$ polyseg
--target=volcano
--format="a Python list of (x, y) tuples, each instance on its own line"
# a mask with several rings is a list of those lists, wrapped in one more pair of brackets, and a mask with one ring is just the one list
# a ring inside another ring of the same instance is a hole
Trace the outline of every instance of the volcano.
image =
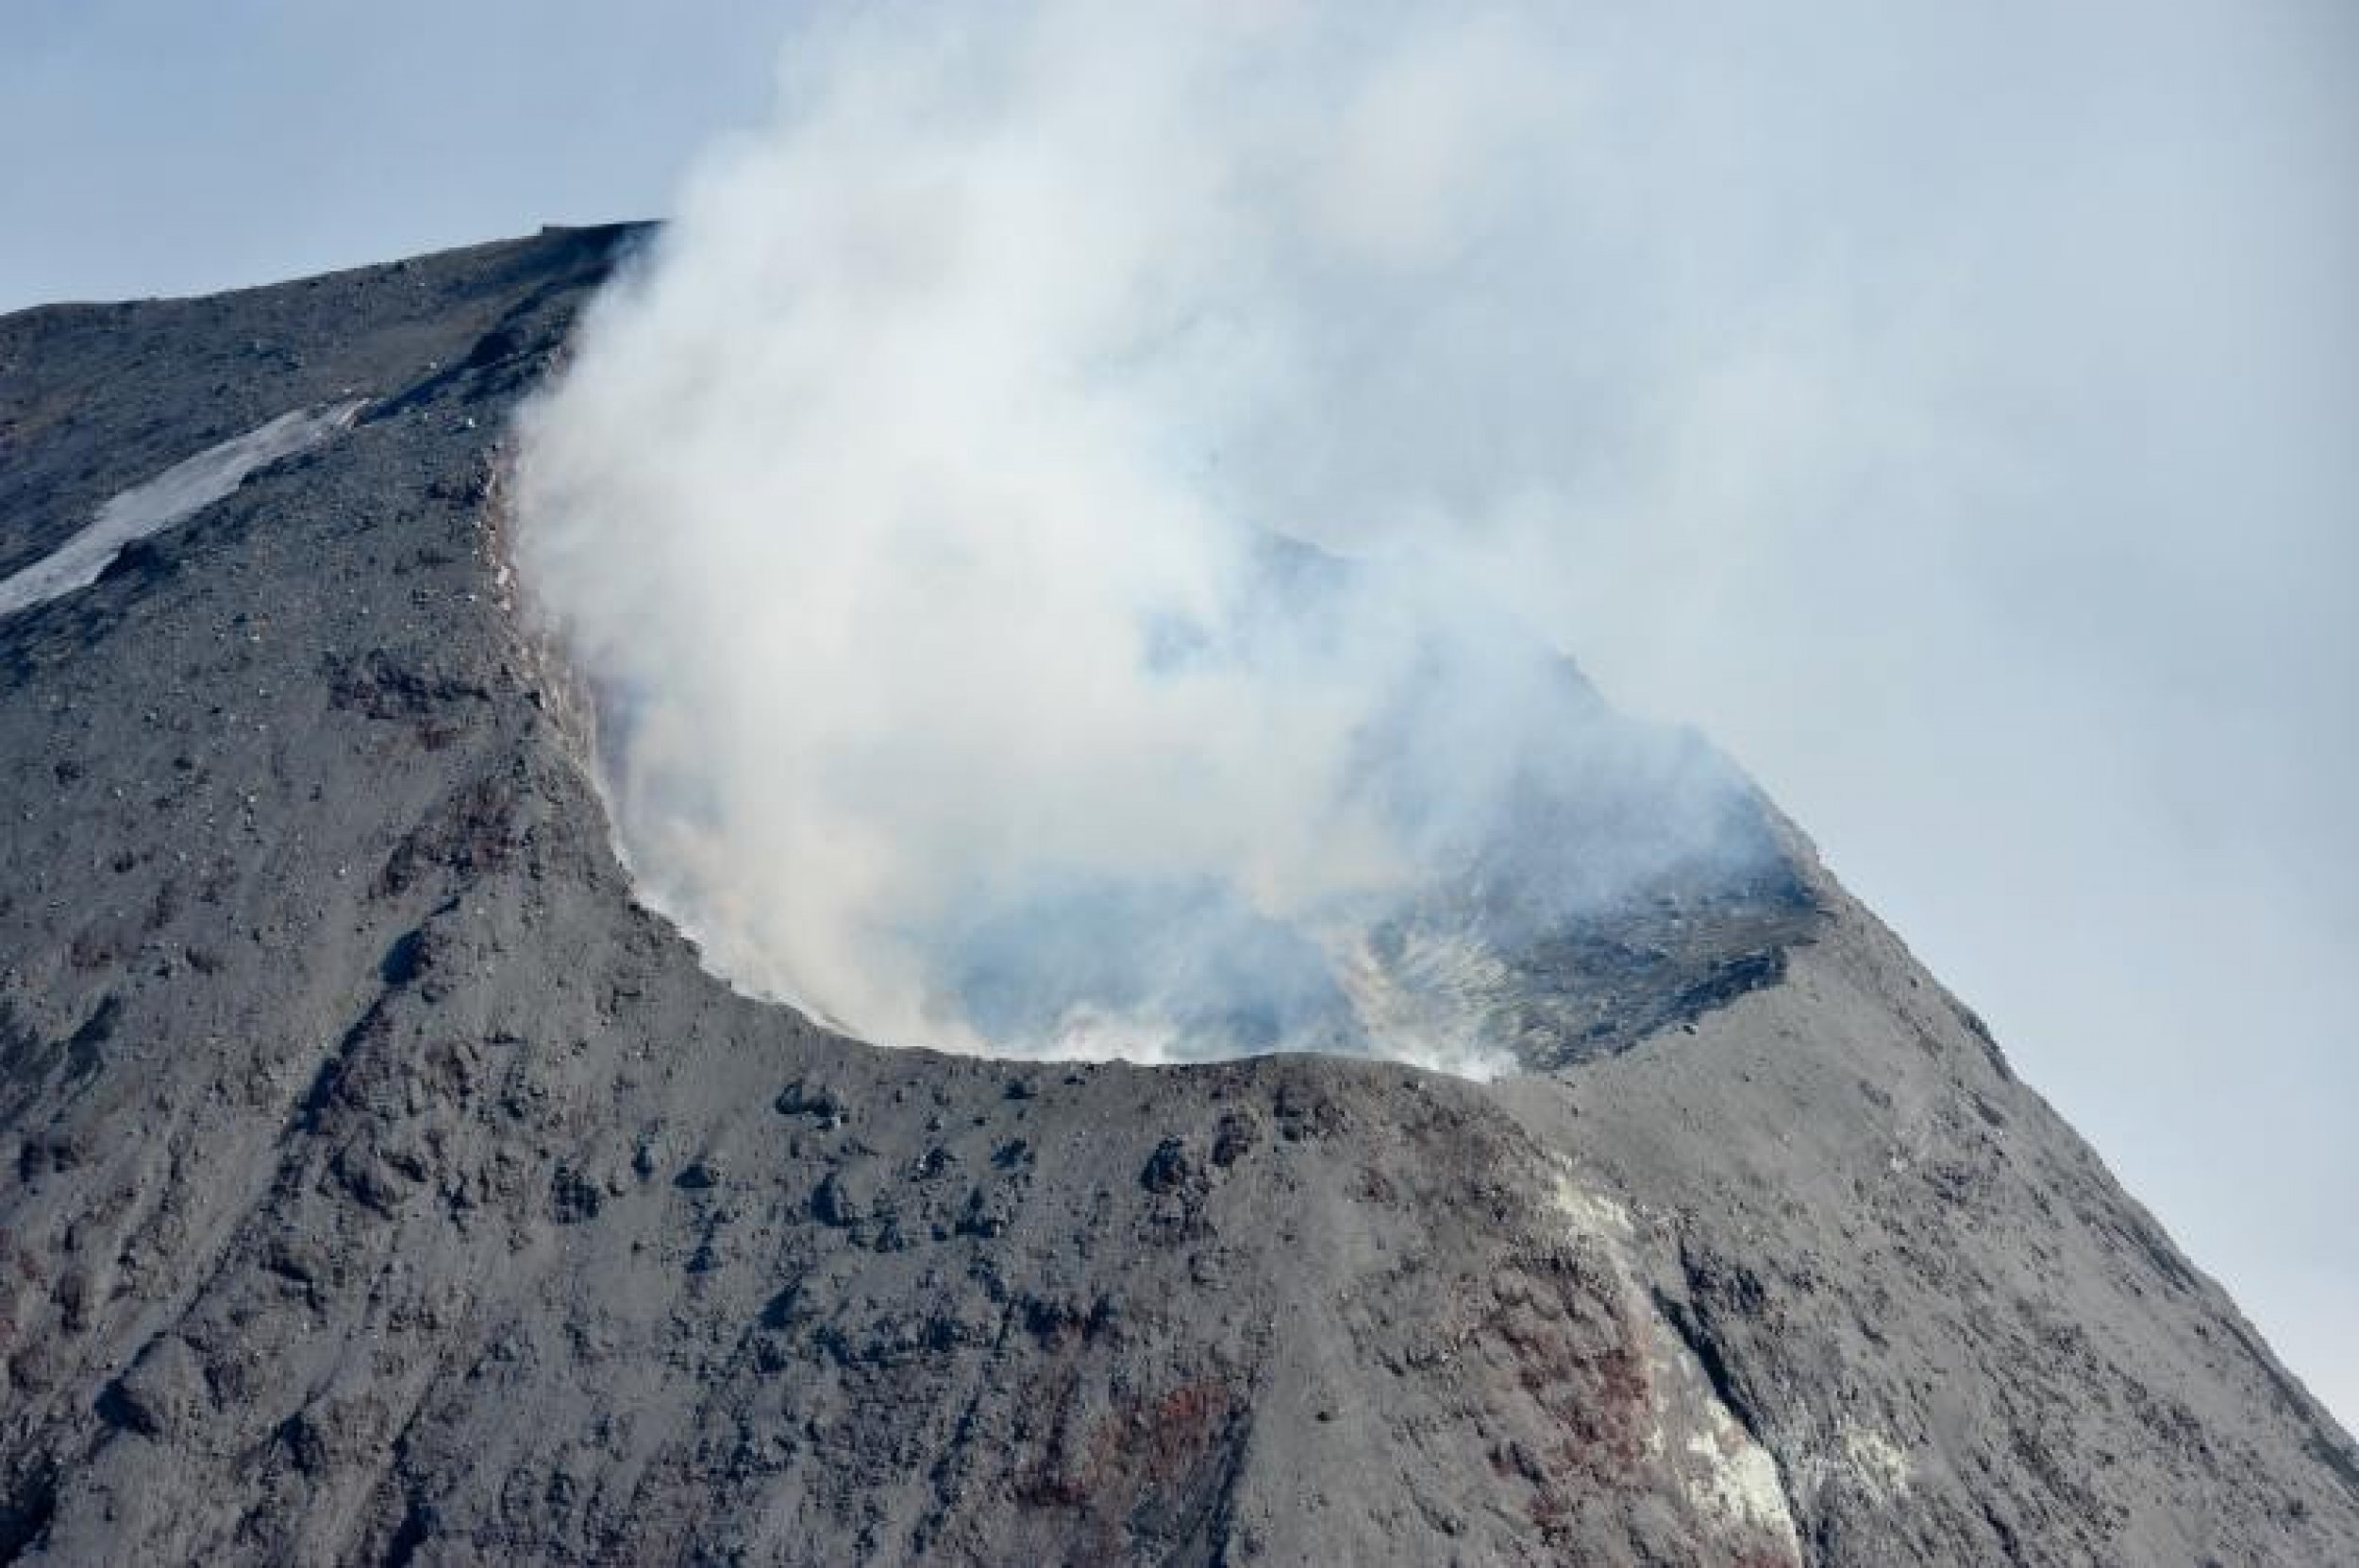
[(1481, 1083), (1360, 1056), (1279, 1055), (1175, 1066), (996, 1059), (867, 1044), (717, 981), (618, 861), (595, 778), (595, 715), (518, 600), (507, 542), (510, 414), (562, 359), (577, 315), (644, 229), (573, 229), (212, 298), (35, 309), (0, 326), (0, 1561), (2302, 1563), (2359, 1562), (2359, 1449), (2008, 1062), (1985, 1027), (1824, 871), (1798, 829), (1756, 800), (1742, 876), (1676, 868), (1575, 919), (1513, 919), (1530, 866), (1489, 867), (1385, 938), (1404, 1029), (1436, 995), (1478, 1011), (1514, 1070)]

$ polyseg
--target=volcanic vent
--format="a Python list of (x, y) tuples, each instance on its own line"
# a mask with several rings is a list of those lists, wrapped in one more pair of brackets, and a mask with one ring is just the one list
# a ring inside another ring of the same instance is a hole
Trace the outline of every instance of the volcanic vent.
[[(1699, 739), (1612, 713), (1562, 652), (1580, 626), (1536, 626), (1505, 609), (1513, 582), (1581, 565), (1512, 542), (1572, 530), (1563, 465), (1600, 435), (1546, 413), (1576, 408), (1577, 359), (1535, 373), (1530, 341), (1560, 289), (1548, 266), (1484, 279), (1485, 317), (1454, 315), (1476, 256), (1516, 246), (1569, 265), (1564, 235), (1529, 231), (1572, 156), (1544, 79), (1502, 62), (1561, 51), (1552, 33), (1367, 36), (1314, 7), (1297, 27), (1102, 25), (1053, 7), (1011, 27), (952, 27), (938, 41), (863, 26), (805, 42), (798, 88), (770, 131), (708, 166), (689, 205), (591, 313), (571, 361), (522, 420), (514, 492), (521, 576), (598, 700), (602, 789), (646, 895), (694, 937), (718, 974), (870, 1040), (1004, 1055), (1187, 1060), (1296, 1048), (1380, 1056), (1483, 1076), (1621, 1045), (1774, 976), (1814, 913), (1786, 832), (1747, 780)], [(1378, 101), (1412, 78), (1446, 126), (1411, 186), (1380, 182), (1377, 148), (1297, 107), (1321, 97)]]

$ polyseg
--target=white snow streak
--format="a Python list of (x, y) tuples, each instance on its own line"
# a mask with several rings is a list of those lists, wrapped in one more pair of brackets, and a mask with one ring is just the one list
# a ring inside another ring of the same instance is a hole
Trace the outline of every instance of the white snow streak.
[(353, 400), (321, 408), (289, 411), (250, 431), (206, 449), (109, 500), (91, 524), (48, 556), (0, 582), (0, 617), (60, 597), (95, 582), (127, 544), (170, 527), (230, 493), (255, 470), (308, 449), (350, 425), (366, 400)]

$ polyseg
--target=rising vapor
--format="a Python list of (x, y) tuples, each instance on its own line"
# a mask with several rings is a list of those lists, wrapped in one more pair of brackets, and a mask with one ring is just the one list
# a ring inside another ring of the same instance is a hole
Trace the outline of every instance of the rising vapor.
[(1499, 948), (1701, 867), (1741, 870), (1767, 848), (1750, 790), (1699, 742), (1618, 720), (1496, 590), (1528, 569), (1562, 572), (1571, 508), (1616, 460), (1618, 399), (1644, 390), (1583, 331), (1608, 304), (1567, 294), (1614, 225), (1589, 208), (1619, 188), (1583, 137), (1589, 42), (1517, 7), (1473, 14), (1351, 6), (1112, 8), (1046, 4), (981, 17), (843, 14), (794, 41), (778, 123), (709, 160), (652, 253), (594, 311), (571, 367), (525, 421), (516, 490), (524, 575), (598, 694), (604, 786), (635, 874), (724, 976), (879, 1041), (1012, 1053), (1184, 1058), (1288, 1047), (1377, 1052), (1481, 1073), (1507, 1059), (1480, 1001)]

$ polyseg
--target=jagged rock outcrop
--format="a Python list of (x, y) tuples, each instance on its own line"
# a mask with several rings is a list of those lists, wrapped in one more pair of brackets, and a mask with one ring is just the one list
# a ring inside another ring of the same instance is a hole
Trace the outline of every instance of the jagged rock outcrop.
[(1950, 998), (1791, 839), (1778, 886), (1668, 944), (1646, 921), (1566, 938), (1553, 1006), (1603, 1045), (1487, 1087), (1365, 1060), (1287, 1057), (1185, 1069), (1009, 1063), (866, 1047), (727, 990), (633, 893), (609, 845), (569, 686), (516, 616), (499, 528), (505, 423), (633, 231), (576, 230), (207, 300), (44, 309), (0, 320), (0, 576), (42, 559), (124, 489), (285, 411), (369, 397), (356, 424), (125, 552), (99, 581), (0, 622), (0, 1561), (2287, 1562), (2359, 1561), (2359, 1452)]

